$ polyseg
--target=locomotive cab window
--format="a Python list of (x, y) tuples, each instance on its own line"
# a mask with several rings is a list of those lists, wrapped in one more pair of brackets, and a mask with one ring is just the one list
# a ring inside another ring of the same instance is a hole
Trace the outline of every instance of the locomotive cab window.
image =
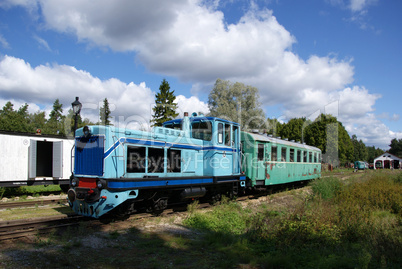
[(211, 141), (212, 137), (212, 125), (210, 121), (205, 121), (201, 120), (203, 121), (195, 121), (191, 123), (191, 130), (192, 138), (200, 139), (203, 140), (207, 141)]
[(223, 143), (223, 123), (218, 123), (218, 143), (221, 144)]
[(128, 146), (127, 149), (127, 172), (130, 173), (145, 173), (146, 159), (146, 148), (144, 147), (140, 147)]
[(179, 150), (168, 149), (167, 154), (168, 159), (167, 168), (167, 172), (170, 172), (177, 173), (181, 172), (181, 151)]
[(231, 146), (231, 125), (229, 124), (225, 124), (225, 145), (227, 146)]
[(163, 173), (164, 171), (164, 150), (161, 148), (148, 148), (148, 173)]

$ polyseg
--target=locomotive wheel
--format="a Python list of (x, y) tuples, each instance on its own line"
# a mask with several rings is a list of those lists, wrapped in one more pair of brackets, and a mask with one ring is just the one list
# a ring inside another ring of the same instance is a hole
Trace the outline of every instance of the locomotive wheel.
[(155, 201), (151, 201), (151, 203), (148, 207), (146, 211), (155, 215), (159, 215), (167, 208), (167, 204), (168, 202), (167, 198), (161, 198)]
[(128, 200), (126, 201), (114, 210), (112, 214), (114, 217), (123, 219), (128, 218), (131, 213), (135, 212), (134, 207), (134, 203)]
[(219, 193), (215, 193), (211, 195), (209, 201), (210, 204), (213, 205), (219, 202), (220, 200), (221, 202), (222, 195)]

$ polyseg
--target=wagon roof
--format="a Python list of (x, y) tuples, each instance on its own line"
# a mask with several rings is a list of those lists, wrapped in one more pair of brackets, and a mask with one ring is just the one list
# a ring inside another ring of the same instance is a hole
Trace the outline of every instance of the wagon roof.
[(311, 150), (320, 151), (321, 153), (321, 150), (319, 148), (296, 142), (286, 140), (269, 136), (268, 136), (264, 134), (259, 134), (255, 133), (243, 132), (246, 134), (252, 137), (252, 139), (256, 141), (260, 141), (269, 142), (277, 144), (281, 144), (293, 147)]

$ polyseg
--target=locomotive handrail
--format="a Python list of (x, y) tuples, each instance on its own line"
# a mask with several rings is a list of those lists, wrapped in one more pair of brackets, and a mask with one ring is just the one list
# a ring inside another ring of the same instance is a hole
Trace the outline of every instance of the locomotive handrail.
[[(122, 157), (123, 159), (123, 173), (121, 177), (124, 177), (126, 173), (126, 164), (125, 155), (126, 157), (124, 146), (126, 140), (125, 138), (123, 142), (123, 140), (121, 141), (120, 142), (122, 146), (123, 156), (111, 156), (114, 157)], [(117, 140), (115, 141), (119, 141), (119, 138), (115, 135), (113, 135), (112, 138), (115, 139)]]

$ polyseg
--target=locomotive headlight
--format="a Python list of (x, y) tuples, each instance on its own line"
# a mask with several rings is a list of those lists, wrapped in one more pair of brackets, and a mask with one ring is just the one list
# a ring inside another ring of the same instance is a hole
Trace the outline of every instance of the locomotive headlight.
[(72, 188), (73, 187), (77, 187), (79, 184), (79, 179), (78, 178), (74, 178), (71, 183)]
[(100, 189), (105, 188), (106, 184), (106, 182), (101, 180), (97, 180), (97, 188)]

